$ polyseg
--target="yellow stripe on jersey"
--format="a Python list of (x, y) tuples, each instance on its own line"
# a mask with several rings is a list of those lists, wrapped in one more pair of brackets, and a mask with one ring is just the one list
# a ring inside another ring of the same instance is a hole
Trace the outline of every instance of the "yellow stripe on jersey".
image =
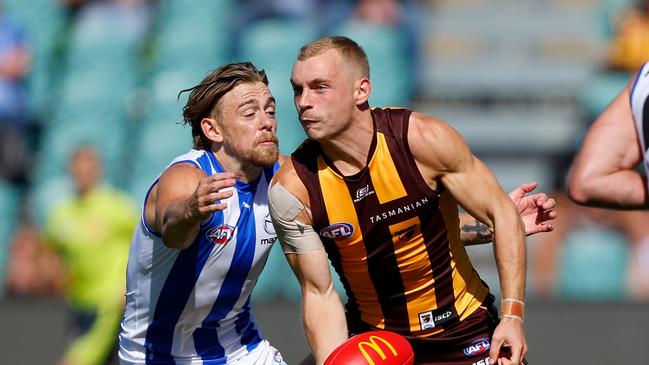
[(456, 202), (448, 192), (441, 194), (439, 201), (440, 208), (446, 228), (452, 256), (451, 265), (453, 272), (453, 284), (455, 299), (455, 307), (461, 321), (463, 320), (476, 310), (477, 310), (488, 293), (488, 289), (482, 282), (471, 264), (464, 245), (460, 240), (458, 211)]
[[(421, 223), (418, 216), (389, 226), (394, 246), (395, 255), (404, 285), (410, 329), (411, 333), (421, 332), (419, 314), (437, 308), (433, 274), (424, 239), (421, 233)], [(441, 332), (441, 328), (434, 333)]]
[(372, 182), (378, 199), (381, 204), (403, 197), (407, 195), (399, 174), (387, 146), (384, 134), (379, 132), (377, 138), (376, 150), (369, 164), (369, 169)]
[(324, 203), (330, 224), (341, 223), (350, 223), (354, 228), (353, 233), (345, 239), (336, 241), (341, 258), (342, 269), (347, 279), (358, 304), (362, 320), (381, 329), (385, 328), (384, 318), (381, 308), (376, 299), (377, 295), (368, 272), (367, 261), (367, 254), (355, 209), (347, 186), (342, 178), (327, 166), (321, 156), (318, 159), (318, 177), (321, 188)]

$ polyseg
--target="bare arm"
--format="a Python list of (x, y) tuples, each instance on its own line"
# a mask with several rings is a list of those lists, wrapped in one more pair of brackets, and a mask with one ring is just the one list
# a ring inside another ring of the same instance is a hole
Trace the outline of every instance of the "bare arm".
[[(522, 184), (508, 194), (518, 211), (523, 222), (525, 232), (528, 236), (543, 232), (551, 232), (555, 227), (549, 222), (557, 218), (556, 206), (556, 202), (554, 198), (550, 198), (544, 193), (539, 193), (528, 195), (538, 186), (534, 181), (533, 183)], [(460, 220), (460, 238), (465, 245), (471, 245), (487, 243), (493, 241), (493, 232), (486, 224), (482, 223), (470, 215), (462, 212), (459, 216)]]
[(614, 100), (592, 125), (574, 162), (568, 178), (569, 197), (579, 204), (620, 209), (625, 208), (629, 209), (640, 208), (649, 206), (646, 188), (646, 181), (635, 169), (641, 162), (643, 157), (634, 122), (629, 100), (630, 85), (628, 85)]
[[(460, 136), (445, 123), (420, 114), (413, 113), (408, 136), (411, 150), (421, 172), (428, 183), (433, 187), (438, 179), (460, 205), (470, 214), (494, 230), (494, 251), (500, 279), (502, 297), (524, 301), (526, 262), (525, 233), (520, 217), (512, 202), (486, 166), (472, 154)], [(496, 328), (490, 353), (491, 360), (495, 360), (502, 346), (506, 345), (512, 349), (511, 360), (514, 364), (519, 364), (526, 351), (526, 346), (522, 322), (514, 318), (505, 317)]]
[(158, 183), (155, 208), (155, 229), (161, 232), (165, 245), (171, 248), (184, 249), (192, 243), (198, 233), (201, 222), (210, 217), (212, 213), (225, 209), (226, 205), (222, 200), (232, 196), (232, 190), (221, 190), (234, 186), (235, 182), (231, 173), (220, 173), (208, 177), (200, 170), (192, 165), (185, 163), (181, 163), (172, 166), (163, 173)]
[(286, 254), (288, 261), (300, 283), (302, 291), (302, 306), (305, 331), (308, 343), (314, 355), (316, 365), (323, 364), (326, 359), (335, 348), (347, 340), (347, 325), (343, 307), (338, 294), (335, 289), (332, 280), (327, 257), (324, 251), (301, 254)]
[(316, 364), (322, 364), (333, 350), (347, 339), (347, 325), (343, 306), (333, 284), (326, 253), (318, 235), (313, 231), (307, 192), (289, 161), (285, 163), (275, 176), (269, 191), (269, 201), (271, 216), (277, 233), (289, 263), (301, 285), (303, 318), (307, 340), (314, 355)]

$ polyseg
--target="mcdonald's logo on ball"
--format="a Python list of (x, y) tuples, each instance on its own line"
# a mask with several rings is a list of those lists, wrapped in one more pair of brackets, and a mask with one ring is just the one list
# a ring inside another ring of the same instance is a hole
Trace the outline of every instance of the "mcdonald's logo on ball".
[(412, 348), (406, 339), (402, 336), (393, 332), (387, 331), (371, 331), (354, 336), (346, 341), (332, 352), (323, 365), (412, 365), (414, 362), (414, 356)]

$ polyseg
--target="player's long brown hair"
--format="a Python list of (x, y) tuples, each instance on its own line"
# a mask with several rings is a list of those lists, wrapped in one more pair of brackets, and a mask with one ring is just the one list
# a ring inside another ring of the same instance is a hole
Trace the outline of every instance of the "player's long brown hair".
[(238, 85), (242, 83), (249, 83), (262, 82), (268, 86), (268, 79), (264, 70), (259, 70), (250, 62), (243, 63), (233, 63), (224, 65), (212, 71), (197, 85), (191, 88), (180, 91), (179, 96), (185, 92), (190, 92), (187, 103), (183, 109), (183, 120), (185, 124), (191, 125), (192, 130), (193, 144), (195, 149), (209, 150), (212, 142), (203, 134), (200, 123), (203, 118), (218, 117), (220, 112), (219, 103), (222, 97)]

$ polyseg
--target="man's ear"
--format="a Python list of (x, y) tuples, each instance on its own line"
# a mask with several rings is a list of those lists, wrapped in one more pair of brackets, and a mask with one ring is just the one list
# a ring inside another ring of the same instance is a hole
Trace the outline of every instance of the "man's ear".
[(369, 78), (364, 77), (357, 80), (355, 84), (354, 93), (355, 105), (362, 105), (368, 102), (371, 90), (371, 83)]
[(200, 125), (204, 135), (210, 140), (216, 143), (220, 143), (223, 141), (223, 137), (222, 132), (216, 120), (212, 118), (202, 118)]

